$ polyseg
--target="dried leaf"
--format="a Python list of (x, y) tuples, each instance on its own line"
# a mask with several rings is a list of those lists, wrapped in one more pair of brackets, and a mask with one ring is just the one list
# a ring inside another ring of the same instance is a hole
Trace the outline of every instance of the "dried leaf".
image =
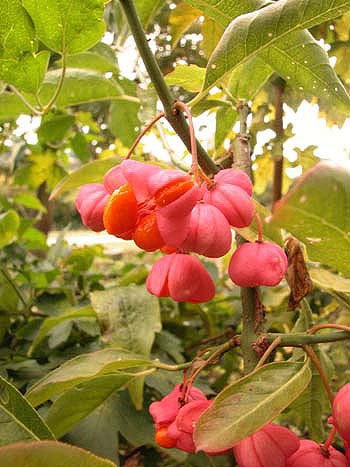
[(301, 300), (309, 293), (310, 293), (313, 287), (305, 262), (302, 250), (299, 241), (290, 235), (286, 242), (286, 252), (288, 259), (288, 268), (286, 274), (286, 279), (290, 288), (290, 293), (288, 307), (290, 310), (294, 310), (298, 307)]

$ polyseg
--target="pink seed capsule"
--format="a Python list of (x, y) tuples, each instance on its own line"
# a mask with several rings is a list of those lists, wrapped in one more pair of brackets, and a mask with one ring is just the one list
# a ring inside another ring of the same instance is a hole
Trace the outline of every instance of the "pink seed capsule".
[(350, 384), (348, 383), (343, 386), (338, 392), (335, 397), (333, 404), (333, 423), (337, 429), (342, 438), (349, 444), (350, 442)]
[(194, 303), (199, 303), (211, 300), (215, 294), (215, 286), (211, 277), (202, 264), (198, 259), (187, 254), (173, 253), (162, 258), (155, 263), (147, 279), (146, 286), (149, 292), (159, 297), (170, 297), (176, 301), (184, 301)]
[(103, 184), (86, 184), (81, 187), (75, 202), (76, 207), (81, 217), (83, 224), (92, 230), (97, 232), (105, 229), (103, 221), (103, 212), (110, 196)]
[(311, 440), (301, 440), (299, 449), (287, 459), (285, 466), (288, 467), (349, 467), (346, 457), (342, 453), (330, 446), (328, 449), (328, 454), (323, 453), (319, 444)]
[[(234, 455), (239, 467), (285, 467), (287, 458), (299, 449), (300, 442), (296, 434), (284, 427), (274, 424), (268, 424), (252, 435), (244, 439), (233, 447)], [(311, 464), (307, 467), (316, 467), (316, 465)]]
[(282, 279), (286, 271), (288, 264), (287, 258), (282, 248), (275, 244), (270, 242), (256, 242), (252, 243), (246, 243), (240, 246), (234, 253), (231, 259), (228, 272), (231, 279), (235, 284), (244, 287), (271, 286), (277, 285)]

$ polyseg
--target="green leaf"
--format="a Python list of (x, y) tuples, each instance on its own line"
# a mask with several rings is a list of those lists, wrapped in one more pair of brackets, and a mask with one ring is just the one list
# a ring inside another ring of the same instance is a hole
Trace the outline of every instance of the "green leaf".
[(201, 47), (204, 53), (205, 57), (209, 57), (215, 48), (222, 36), (224, 29), (222, 26), (212, 19), (205, 17), (204, 21), (201, 28), (201, 31), (203, 38), (201, 42)]
[[(161, 331), (161, 326), (159, 304), (158, 300), (147, 292), (144, 287), (131, 285), (126, 287), (117, 287), (102, 291), (96, 291), (91, 294), (91, 303), (97, 314), (101, 326), (104, 331), (105, 338), (109, 344), (130, 350), (146, 358), (150, 356), (151, 348), (155, 337), (155, 333)], [(131, 383), (130, 388), (133, 401), (138, 409), (142, 409), (143, 391), (143, 379), (139, 379)]]
[(101, 183), (103, 179), (104, 174), (111, 168), (122, 161), (114, 157), (112, 158), (102, 159), (93, 161), (84, 165), (67, 176), (61, 180), (51, 193), (50, 199), (54, 199), (60, 196), (64, 193), (71, 190), (75, 189), (86, 183)]
[(345, 293), (346, 294), (350, 294), (350, 279), (345, 278), (342, 276), (320, 267), (309, 267), (308, 270), (312, 280), (314, 284), (321, 289)]
[(326, 52), (308, 31), (299, 31), (287, 35), (283, 41), (264, 51), (258, 56), (262, 58), (286, 80), (291, 86), (310, 95), (315, 95), (328, 106), (332, 106), (348, 113), (349, 105), (349, 97), (344, 87), (331, 66)]
[[(38, 440), (39, 438), (33, 433), (13, 414), (4, 407), (0, 405), (0, 424), (2, 428), (0, 431), (0, 446), (19, 441), (27, 441)], [(0, 450), (0, 457), (1, 455), (1, 448)], [(3, 460), (1, 456), (1, 461)]]
[(12, 467), (16, 466), (35, 467), (41, 467), (45, 466), (56, 467), (116, 467), (116, 464), (104, 459), (98, 457), (85, 450), (63, 443), (52, 441), (40, 441), (42, 442), (20, 443), (16, 443), (0, 448), (0, 454), (2, 467)]
[(101, 291), (93, 292), (90, 297), (92, 306), (96, 312), (101, 326), (105, 333), (107, 341), (111, 344), (123, 348), (144, 356), (149, 356), (156, 332), (161, 330), (159, 303), (157, 299), (146, 291), (145, 287), (141, 286), (130, 285), (126, 287), (116, 287)]
[(262, 86), (263, 86), (272, 74), (273, 70), (267, 63), (258, 56), (252, 58), (243, 64), (237, 67), (235, 71), (231, 75), (228, 87), (232, 95), (238, 98), (249, 100), (253, 99)]
[(131, 353), (123, 349), (109, 348), (94, 352), (84, 354), (67, 361), (59, 367), (51, 372), (32, 386), (27, 394), (27, 397), (30, 403), (36, 406), (49, 399), (53, 396), (61, 393), (85, 381), (105, 374), (114, 373), (119, 370), (144, 366), (152, 366), (152, 362), (144, 357)]
[(34, 94), (38, 91), (43, 81), (48, 66), (50, 55), (49, 51), (42, 51), (37, 54), (26, 54), (18, 61), (14, 59), (4, 59), (0, 60), (0, 77), (5, 81), (13, 85), (23, 92)]
[(0, 406), (6, 409), (10, 413), (32, 433), (39, 439), (54, 439), (53, 434), (37, 412), (28, 402), (22, 394), (18, 391), (16, 387), (0, 376)]
[(75, 154), (83, 163), (87, 163), (91, 158), (91, 154), (87, 140), (83, 133), (77, 132), (71, 141), (71, 146)]
[(350, 176), (350, 163), (346, 161), (342, 163), (321, 162), (308, 171), (285, 197), (281, 200), (272, 217), (271, 226), (282, 227), (290, 232), (301, 241), (305, 243), (309, 257), (313, 261), (320, 262), (341, 272), (346, 276), (350, 276), (349, 248), (350, 244), (350, 186), (349, 182)]
[(96, 315), (90, 306), (86, 306), (75, 309), (69, 310), (57, 316), (46, 318), (43, 321), (38, 332), (35, 337), (28, 351), (28, 355), (30, 356), (34, 353), (37, 348), (56, 326), (57, 326), (68, 321), (72, 322), (77, 319), (82, 318), (92, 318), (96, 317)]
[[(102, 100), (109, 100), (123, 97), (123, 89), (112, 79), (107, 79), (103, 74), (89, 70), (73, 69), (67, 69), (66, 71), (62, 89), (55, 103), (59, 107), (64, 107)], [(60, 68), (47, 73), (43, 84), (39, 94), (40, 101), (44, 103), (48, 102), (56, 90), (62, 71)]]
[(48, 211), (46, 209), (45, 207), (35, 195), (29, 192), (24, 192), (20, 193), (14, 197), (14, 202), (21, 205), (31, 209), (35, 209), (36, 210), (44, 213)]
[(307, 360), (304, 364), (287, 362), (273, 363), (266, 365), (232, 384), (225, 389), (215, 398), (212, 406), (204, 412), (197, 422), (194, 434), (194, 438), (197, 449), (215, 452), (229, 448), (236, 443), (252, 434), (266, 424), (270, 422), (304, 391), (311, 379), (311, 369)]
[(215, 0), (186, 0), (187, 3), (201, 10), (204, 14), (213, 19), (225, 28), (233, 19), (241, 15), (262, 7), (271, 3), (269, 0), (242, 0), (238, 1), (226, 0), (219, 1)]
[(17, 237), (17, 232), (20, 224), (20, 220), (18, 215), (16, 211), (11, 209), (6, 212), (1, 214), (0, 215), (0, 249), (7, 245), (15, 241)]
[(99, 456), (109, 459), (114, 462), (119, 462), (119, 426), (120, 420), (116, 407), (115, 400), (119, 394), (117, 393), (111, 396), (96, 409), (83, 419), (70, 432), (65, 435), (65, 440), (70, 443), (88, 450)]
[(233, 126), (237, 118), (237, 111), (232, 107), (228, 109), (224, 107), (218, 109), (216, 116), (215, 144), (215, 148), (218, 148), (224, 143), (225, 139), (233, 129)]
[(143, 27), (147, 28), (147, 27), (152, 20), (159, 9), (165, 2), (165, 0), (135, 0), (135, 4), (137, 11), (139, 17)]
[(177, 65), (173, 71), (165, 76), (166, 83), (170, 86), (179, 86), (191, 92), (197, 92), (201, 89), (204, 82), (205, 73), (205, 69), (197, 66), (198, 65)]
[(109, 118), (109, 129), (115, 137), (119, 138), (123, 145), (127, 147), (130, 147), (136, 138), (140, 131), (141, 122), (138, 117), (138, 112), (140, 107), (139, 103), (123, 101), (119, 101), (111, 103)]
[(105, 26), (102, 18), (104, 9), (104, 0), (75, 0), (73, 4), (70, 0), (23, 0), (23, 5), (33, 20), (36, 32), (40, 40), (49, 48), (56, 52), (64, 54), (71, 54), (80, 52), (88, 49), (98, 42), (105, 30)]
[(87, 381), (67, 391), (56, 400), (50, 408), (46, 416), (47, 423), (55, 434), (58, 439), (69, 431), (80, 421), (87, 416), (100, 405), (114, 392), (122, 388), (136, 376), (130, 374), (118, 373), (98, 377)]
[[(101, 73), (106, 73), (111, 72), (117, 75), (118, 71), (115, 63), (116, 57), (113, 62), (108, 58), (100, 53), (99, 54), (95, 48), (88, 51), (77, 54), (71, 55), (67, 57), (66, 62), (67, 67), (72, 68), (85, 69), (95, 71)], [(97, 44), (100, 45), (106, 45), (104, 44)]]
[[(311, 27), (341, 14), (350, 8), (350, 1), (338, 0), (328, 0), (319, 5), (306, 0), (282, 0), (255, 12), (249, 13), (234, 19), (226, 30), (221, 40), (209, 60), (203, 92), (215, 85), (219, 80), (258, 53), (268, 53), (273, 46), (283, 43), (289, 34)], [(338, 102), (340, 108), (347, 111), (349, 106), (349, 98), (344, 90), (339, 87)], [(240, 39), (245, 36), (244, 42)]]
[(75, 122), (75, 118), (73, 115), (69, 115), (65, 113), (54, 113), (50, 112), (50, 113), (42, 117), (41, 125), (37, 132), (39, 140), (42, 144), (51, 143), (56, 143), (61, 142), (69, 130)]
[(170, 13), (168, 23), (169, 32), (171, 36), (172, 47), (175, 48), (179, 41), (183, 36), (188, 29), (197, 21), (201, 14), (202, 13), (198, 10), (185, 3), (179, 3)]
[[(282, 237), (281, 230), (270, 222), (271, 215), (271, 211), (267, 208), (254, 199), (253, 201), (255, 209), (260, 216), (262, 223), (263, 239), (267, 241), (271, 241), (283, 246), (283, 241)], [(249, 241), (252, 242), (257, 240), (258, 230), (257, 222), (255, 218), (248, 228), (236, 229), (239, 234)]]
[(4, 0), (1, 2), (0, 17), (0, 44), (1, 58), (9, 58), (18, 59), (27, 52), (35, 52), (37, 48), (37, 41), (34, 40), (35, 33), (29, 17), (23, 7), (21, 0)]

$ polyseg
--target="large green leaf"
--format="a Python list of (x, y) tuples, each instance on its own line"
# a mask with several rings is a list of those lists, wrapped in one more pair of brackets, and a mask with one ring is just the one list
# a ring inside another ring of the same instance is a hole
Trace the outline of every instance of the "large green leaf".
[(266, 82), (273, 72), (273, 68), (257, 55), (238, 67), (230, 76), (229, 87), (230, 93), (235, 97), (249, 100), (253, 99), (259, 90)]
[(22, 394), (18, 391), (16, 387), (0, 376), (0, 406), (4, 408), (24, 426), (39, 439), (54, 439), (54, 437), (50, 430), (38, 413), (29, 403)]
[(238, 1), (226, 0), (219, 1), (215, 0), (184, 0), (189, 4), (199, 9), (208, 16), (216, 21), (224, 27), (225, 27), (235, 18), (241, 15), (262, 7), (271, 3), (269, 0), (242, 0)]
[(57, 316), (51, 317), (44, 319), (40, 327), (38, 332), (33, 340), (31, 345), (28, 351), (28, 355), (31, 356), (53, 329), (58, 326), (68, 322), (71, 323), (75, 320), (82, 318), (93, 318), (97, 316), (89, 305), (88, 306), (82, 307), (75, 309), (68, 310), (61, 314)]
[(198, 10), (185, 3), (179, 3), (176, 8), (172, 10), (169, 16), (168, 25), (168, 29), (171, 36), (172, 47), (174, 48), (178, 43), (188, 29), (197, 21), (201, 14), (202, 13)]
[(330, 271), (323, 268), (317, 267), (309, 267), (308, 270), (312, 280), (315, 285), (320, 288), (325, 290), (332, 291), (341, 292), (346, 294), (350, 294), (350, 280), (338, 274), (333, 273)]
[[(119, 98), (123, 95), (123, 90), (115, 80), (106, 78), (103, 74), (89, 70), (75, 69), (67, 69), (61, 91), (55, 103), (58, 107), (65, 107), (71, 105), (76, 105), (101, 100), (109, 100)], [(41, 102), (45, 103), (49, 101), (51, 97), (54, 93), (62, 72), (61, 68), (47, 73), (39, 95)]]
[[(231, 11), (229, 1), (218, 2), (210, 1), (192, 1), (188, 3), (192, 3), (224, 27), (229, 26), (209, 61), (207, 69), (206, 80), (202, 93), (197, 96), (193, 102), (197, 102), (206, 94), (207, 90), (228, 73), (233, 72), (257, 54), (265, 62), (266, 72), (269, 66), (279, 73), (291, 85), (309, 94), (318, 96), (329, 104), (336, 105), (339, 110), (348, 112), (350, 100), (345, 90), (329, 63), (327, 55), (320, 45), (316, 43), (310, 34), (302, 29), (321, 22), (328, 18), (333, 17), (350, 8), (348, 4), (339, 0), (335, 5), (329, 0), (323, 3), (320, 10), (318, 3), (313, 3), (309, 0), (303, 0), (304, 8), (300, 5), (300, 0), (284, 0), (270, 5), (256, 12), (251, 11), (263, 7), (265, 2), (258, 1), (239, 2), (239, 6), (233, 6), (233, 14), (230, 18), (226, 11)], [(243, 35), (245, 40), (240, 40)]]
[(17, 232), (20, 224), (20, 220), (18, 215), (16, 211), (11, 209), (6, 212), (1, 214), (0, 215), (0, 249), (16, 240), (17, 236)]
[(117, 374), (104, 375), (84, 382), (68, 390), (57, 399), (50, 408), (46, 416), (47, 423), (58, 439), (72, 429), (77, 423), (88, 415), (106, 400), (111, 394), (124, 386), (136, 376), (132, 374), (116, 373)]
[(236, 443), (250, 435), (266, 424), (270, 422), (287, 407), (305, 390), (311, 379), (311, 372), (308, 360), (304, 363), (290, 362), (272, 363), (264, 366), (232, 384), (222, 391), (215, 399), (213, 404), (199, 419), (195, 429), (194, 438), (197, 449), (209, 452), (215, 452), (229, 448)]
[(289, 83), (294, 87), (310, 95), (315, 95), (324, 103), (334, 106), (343, 111), (348, 112), (349, 106), (349, 97), (342, 84), (331, 66), (326, 52), (308, 31), (298, 31), (287, 35), (280, 44), (278, 41), (274, 46), (269, 48), (258, 55), (260, 56)]
[(23, 92), (35, 94), (40, 87), (42, 83), (48, 66), (50, 55), (49, 51), (42, 51), (37, 54), (25, 54), (20, 60), (10, 59), (4, 59), (0, 60), (0, 77), (8, 83), (13, 85)]
[(88, 450), (96, 455), (109, 459), (114, 462), (119, 463), (119, 426), (120, 422), (119, 415), (116, 409), (115, 399), (118, 397), (119, 393), (112, 395), (107, 399), (103, 403), (87, 416), (80, 421), (70, 432), (65, 435), (64, 440), (72, 444)]
[(165, 80), (169, 86), (178, 86), (182, 87), (187, 90), (193, 92), (198, 92), (201, 88), (203, 84), (205, 75), (205, 69), (197, 66), (198, 65), (180, 65), (182, 64), (176, 66), (174, 70), (170, 73), (166, 75)]
[(44, 467), (48, 466), (53, 467), (116, 467), (116, 464), (104, 459), (98, 457), (85, 450), (63, 443), (52, 441), (40, 441), (42, 442), (20, 443), (16, 443), (0, 448), (1, 467)]
[(131, 285), (126, 287), (116, 287), (101, 291), (96, 291), (91, 294), (91, 303), (98, 316), (98, 318), (106, 339), (109, 344), (123, 348), (144, 356), (148, 357), (155, 337), (155, 333), (161, 330), (159, 303), (155, 297), (149, 294), (143, 286), (137, 286)]
[(27, 394), (28, 401), (35, 406), (40, 404), (53, 396), (61, 393), (83, 382), (102, 375), (113, 373), (128, 368), (134, 368), (142, 366), (152, 366), (152, 362), (141, 356), (133, 354), (123, 349), (111, 348), (81, 355), (69, 360), (37, 382), (32, 386)]
[(35, 36), (35, 32), (28, 15), (22, 5), (20, 0), (3, 0), (0, 5), (0, 78), (6, 82), (15, 86), (22, 91), (34, 93), (39, 89), (46, 71), (50, 54), (48, 51), (42, 51), (38, 54), (36, 54), (38, 43)]
[[(307, 0), (282, 0), (255, 12), (242, 15), (231, 22), (210, 59), (204, 88), (206, 89), (212, 86), (225, 75), (241, 63), (244, 62), (257, 53), (261, 53), (270, 47), (281, 42), (289, 34), (318, 24), (346, 12), (350, 7), (350, 0), (326, 0), (321, 4)], [(240, 39), (244, 37), (244, 42)]]
[(105, 31), (105, 26), (103, 20), (104, 0), (76, 0), (72, 2), (69, 0), (23, 0), (23, 5), (26, 9), (33, 20), (36, 31), (39, 38), (45, 45), (54, 51), (65, 54), (77, 53), (86, 50), (96, 44)]
[[(0, 446), (6, 445), (10, 443), (21, 441), (27, 441), (38, 440), (39, 438), (28, 428), (12, 413), (3, 406), (0, 405), (0, 424), (1, 428), (0, 433)], [(1, 455), (1, 449), (0, 451), (0, 457)]]
[[(102, 291), (96, 291), (91, 294), (91, 303), (96, 312), (106, 339), (109, 344), (130, 350), (147, 358), (150, 356), (151, 348), (155, 337), (155, 333), (161, 331), (161, 326), (159, 304), (158, 300), (147, 292), (145, 287), (131, 285), (126, 287), (117, 287)], [(130, 384), (129, 388), (132, 399), (138, 409), (142, 409), (143, 395), (143, 379), (139, 378)]]
[(54, 199), (60, 196), (66, 192), (77, 188), (84, 184), (89, 183), (101, 183), (103, 179), (104, 174), (111, 168), (121, 162), (121, 160), (113, 157), (113, 158), (102, 159), (93, 161), (86, 164), (81, 167), (62, 179), (52, 192), (50, 199)]
[(308, 171), (289, 193), (281, 200), (275, 211), (271, 221), (271, 225), (284, 228), (306, 244), (308, 254), (311, 260), (323, 263), (341, 272), (346, 276), (350, 276), (350, 182), (350, 162), (341, 163), (321, 162)]

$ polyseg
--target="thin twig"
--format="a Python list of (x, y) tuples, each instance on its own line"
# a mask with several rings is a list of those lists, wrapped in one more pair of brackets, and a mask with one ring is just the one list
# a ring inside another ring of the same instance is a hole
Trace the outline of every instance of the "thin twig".
[(11, 85), (9, 87), (13, 92), (21, 101), (31, 112), (33, 114), (37, 116), (42, 116), (43, 114), (43, 112), (42, 111), (37, 109), (29, 103), (25, 97), (19, 92), (15, 86)]
[(310, 345), (305, 345), (303, 347), (305, 351), (312, 361), (316, 367), (321, 378), (323, 384), (327, 393), (331, 406), (332, 406), (334, 398), (332, 391), (328, 382), (327, 377), (323, 370), (322, 366), (318, 358), (313, 349)]
[(176, 113), (178, 111), (176, 110), (181, 110), (187, 115), (189, 127), (190, 137), (191, 150), (192, 158), (192, 171), (195, 175), (198, 169), (198, 158), (196, 141), (193, 122), (192, 115), (190, 110), (188, 106), (184, 103), (180, 101), (176, 101), (174, 104), (174, 109)]
[(48, 103), (43, 107), (43, 114), (48, 113), (56, 101), (62, 89), (65, 76), (66, 72), (66, 56), (65, 52), (62, 56), (62, 69), (60, 77), (55, 91)]
[(278, 336), (269, 346), (264, 353), (258, 362), (255, 368), (256, 369), (257, 369), (263, 366), (271, 354), (281, 343), (281, 341), (282, 341), (280, 336)]
[(314, 326), (307, 331), (307, 333), (312, 335), (313, 334), (322, 329), (332, 328), (340, 330), (347, 332), (350, 332), (350, 327), (345, 325), (326, 323), (328, 324), (319, 324)]
[(162, 112), (152, 119), (150, 123), (146, 125), (146, 126), (141, 132), (135, 140), (131, 147), (130, 148), (125, 158), (125, 159), (129, 159), (132, 155), (133, 152), (137, 146), (144, 135), (152, 128), (154, 124), (160, 120), (161, 118), (165, 116), (165, 112)]

